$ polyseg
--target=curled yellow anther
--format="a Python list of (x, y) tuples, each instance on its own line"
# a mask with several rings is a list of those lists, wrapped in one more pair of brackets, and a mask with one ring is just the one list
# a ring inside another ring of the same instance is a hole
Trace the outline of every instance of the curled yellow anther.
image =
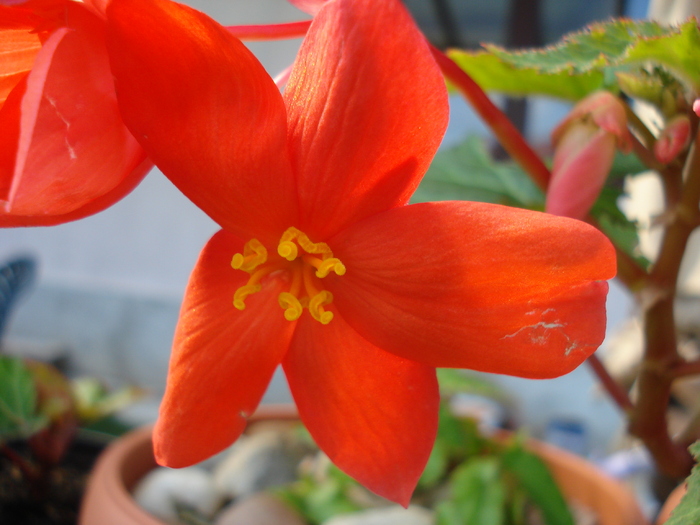
[(244, 310), (246, 306), (245, 303), (245, 299), (250, 295), (260, 291), (262, 286), (259, 284), (247, 284), (239, 288), (238, 288), (234, 294), (233, 303), (234, 307), (240, 310)]
[(250, 272), (267, 261), (267, 249), (256, 239), (252, 239), (244, 245), (243, 254), (238, 253), (234, 254), (231, 263), (232, 268)]
[(290, 241), (281, 241), (278, 246), (278, 254), (282, 257), (289, 261), (293, 261), (298, 256), (298, 250), (297, 246), (294, 242)]
[(284, 310), (284, 316), (286, 320), (291, 321), (297, 320), (300, 317), (303, 310), (303, 306), (297, 297), (288, 292), (281, 292), (278, 299), (280, 305)]
[(329, 311), (324, 310), (323, 306), (329, 304), (333, 301), (333, 297), (331, 293), (325, 290), (321, 291), (310, 299), (308, 307), (310, 313), (314, 319), (325, 325), (330, 323), (333, 318), (333, 313)]
[(346, 268), (340, 260), (336, 258), (330, 258), (321, 262), (321, 264), (317, 267), (316, 276), (320, 278), (326, 277), (333, 270), (337, 275), (341, 276), (346, 273)]

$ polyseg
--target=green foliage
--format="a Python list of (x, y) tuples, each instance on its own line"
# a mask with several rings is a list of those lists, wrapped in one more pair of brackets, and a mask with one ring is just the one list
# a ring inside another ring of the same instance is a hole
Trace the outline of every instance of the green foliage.
[(26, 438), (36, 433), (48, 424), (49, 419), (38, 411), (37, 393), (32, 374), (20, 359), (6, 356), (0, 356), (0, 442), (10, 439)]
[[(687, 480), (687, 491), (665, 525), (695, 525), (700, 523), (700, 465), (696, 464)], [(699, 441), (690, 446), (690, 451), (698, 462), (700, 462), (700, 441)]]
[(479, 395), (501, 401), (506, 401), (507, 397), (504, 391), (491, 381), (484, 378), (484, 376), (461, 369), (453, 369), (441, 368), (437, 370), (437, 374), (441, 395), (447, 397), (462, 393)]
[(500, 525), (504, 523), (504, 506), (506, 499), (506, 490), (502, 480), (498, 459), (493, 457), (485, 457), (475, 459), (458, 467), (451, 477), (451, 498), (439, 504), (436, 509), (437, 525)]
[(463, 200), (495, 203), (533, 209), (542, 209), (544, 205), (544, 197), (542, 193), (522, 170), (513, 163), (495, 162), (485, 147), (485, 143), (480, 137), (472, 136), (456, 146), (438, 152), (422, 182), (413, 197), (413, 202), (425, 202), (445, 200)]
[(648, 91), (654, 89), (655, 81), (639, 83), (641, 76), (635, 80), (634, 75), (644, 71), (656, 78), (663, 72), (670, 78), (681, 84), (688, 93), (697, 94), (700, 90), (700, 70), (695, 62), (700, 50), (700, 32), (695, 21), (691, 20), (677, 27), (666, 27), (652, 21), (619, 19), (591, 25), (584, 31), (567, 34), (559, 43), (547, 47), (522, 51), (509, 51), (494, 45), (485, 45), (486, 52), (451, 51), (450, 56), (485, 89), (518, 96), (537, 94), (571, 100), (577, 100), (594, 91), (603, 88), (615, 92), (619, 90), (616, 75), (633, 73), (633, 77), (627, 77), (624, 84), (628, 87)]
[(601, 71), (586, 71), (573, 76), (569, 71), (551, 72), (545, 74), (534, 68), (521, 68), (498, 56), (485, 51), (473, 52), (454, 49), (447, 53), (481, 88), (487, 91), (494, 91), (517, 97), (523, 97), (531, 95), (544, 95), (565, 100), (576, 101), (597, 90), (602, 89), (605, 85), (605, 77)]
[(288, 486), (277, 489), (275, 493), (305, 517), (311, 525), (318, 525), (333, 516), (353, 512), (361, 509), (360, 505), (353, 501), (352, 494), (353, 490), (363, 490), (359, 484), (328, 461), (323, 473), (306, 474), (297, 482)]
[(549, 525), (573, 525), (574, 521), (566, 503), (555, 481), (544, 462), (537, 456), (529, 452), (516, 442), (502, 456), (503, 467), (514, 476), (528, 497), (534, 502), (541, 512), (545, 523)]

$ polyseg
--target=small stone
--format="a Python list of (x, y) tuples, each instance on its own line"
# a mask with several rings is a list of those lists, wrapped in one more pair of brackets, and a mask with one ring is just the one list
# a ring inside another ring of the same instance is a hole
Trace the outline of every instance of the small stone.
[(297, 512), (284, 503), (280, 499), (266, 493), (259, 493), (230, 505), (221, 512), (215, 521), (213, 525), (307, 525)]
[(433, 525), (435, 521), (434, 512), (419, 506), (410, 506), (406, 509), (397, 505), (393, 505), (388, 507), (365, 510), (333, 517), (323, 522), (323, 525)]
[(172, 469), (159, 467), (147, 474), (138, 484), (133, 491), (134, 499), (144, 510), (169, 523), (177, 523), (177, 506), (189, 508), (206, 517), (212, 517), (221, 504), (222, 498), (216, 489), (211, 474), (199, 467), (191, 467), (180, 469)]
[(230, 451), (230, 454), (214, 469), (214, 481), (220, 493), (230, 498), (237, 498), (246, 497), (268, 488), (285, 484), (297, 479), (297, 467), (307, 449), (297, 441), (292, 438), (292, 434), (274, 431), (264, 431), (249, 436)]

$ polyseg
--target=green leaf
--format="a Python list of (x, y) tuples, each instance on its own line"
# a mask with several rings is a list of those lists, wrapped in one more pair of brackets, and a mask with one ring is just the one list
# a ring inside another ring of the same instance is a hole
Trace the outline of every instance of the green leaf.
[(413, 197), (413, 202), (424, 202), (446, 200), (459, 200), (489, 202), (527, 208), (542, 209), (544, 201), (543, 194), (523, 171), (514, 164), (494, 161), (487, 150), (483, 139), (472, 135), (457, 146), (438, 152), (422, 182)]
[(661, 66), (670, 73), (694, 93), (697, 94), (700, 90), (700, 69), (697, 65), (697, 58), (700, 51), (700, 31), (694, 18), (676, 28), (664, 30), (663, 35), (659, 35), (655, 38), (638, 38), (627, 51), (626, 55), (620, 60), (620, 64), (642, 64), (648, 62)]
[(684, 87), (690, 101), (700, 92), (700, 70), (697, 66), (697, 58), (700, 54), (700, 31), (694, 18), (677, 27), (666, 27), (654, 21), (619, 19), (591, 25), (583, 31), (568, 34), (559, 42), (548, 47), (512, 51), (490, 44), (485, 45), (486, 52), (478, 53), (451, 50), (450, 55), (464, 71), (485, 89), (521, 96), (538, 94), (575, 101), (598, 89), (605, 89), (617, 93), (621, 86), (628, 94), (647, 99), (664, 110), (664, 89), (678, 90), (673, 85), (679, 83)]
[(493, 382), (480, 375), (459, 369), (453, 369), (441, 368), (436, 370), (440, 387), (440, 391), (443, 396), (451, 396), (455, 394), (462, 393), (479, 395), (497, 400), (503, 400), (507, 398), (506, 393), (498, 386)]
[(547, 525), (573, 525), (574, 521), (566, 502), (557, 484), (546, 465), (540, 458), (524, 449), (521, 444), (515, 443), (502, 457), (504, 469), (512, 473), (534, 504), (538, 506)]
[(429, 458), (418, 482), (418, 487), (425, 489), (430, 489), (438, 485), (445, 475), (447, 471), (448, 465), (449, 448), (445, 442), (439, 439), (436, 439)]
[(503, 525), (506, 488), (501, 477), (497, 458), (490, 458), (477, 458), (457, 468), (451, 478), (451, 498), (437, 505), (436, 512), (438, 525)]
[(586, 30), (566, 34), (559, 43), (547, 47), (522, 51), (510, 52), (498, 46), (488, 44), (484, 47), (496, 56), (519, 68), (531, 68), (546, 73), (559, 73), (565, 71), (572, 73), (580, 73), (620, 63), (626, 58), (629, 50), (640, 41), (650, 38), (655, 42), (664, 37), (668, 38), (673, 36), (676, 30), (651, 21), (641, 20), (618, 19), (590, 25)]
[(20, 359), (0, 355), (0, 441), (16, 438), (26, 438), (39, 431), (48, 424), (48, 418), (44, 417), (37, 413), (37, 393), (31, 372)]
[(485, 52), (474, 52), (453, 49), (447, 53), (483, 90), (493, 91), (516, 97), (522, 97), (530, 95), (543, 95), (571, 101), (577, 101), (589, 94), (604, 87), (604, 74), (600, 71), (590, 71), (573, 76), (569, 71), (563, 71), (544, 74), (536, 68), (520, 68), (499, 56)]
[[(695, 525), (700, 523), (700, 465), (696, 464), (687, 480), (687, 491), (665, 525)], [(689, 449), (695, 458), (696, 462), (700, 462), (700, 441), (696, 441)]]
[(350, 497), (351, 490), (364, 490), (358, 483), (329, 462), (323, 476), (313, 475), (307, 475), (298, 481), (290, 485), (276, 489), (275, 493), (286, 502), (296, 509), (312, 525), (318, 525), (336, 515), (354, 512), (362, 508)]

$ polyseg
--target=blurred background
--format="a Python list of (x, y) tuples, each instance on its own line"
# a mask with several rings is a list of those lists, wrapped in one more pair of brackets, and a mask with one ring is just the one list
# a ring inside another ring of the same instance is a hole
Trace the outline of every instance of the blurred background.
[[(50, 228), (0, 229), (0, 263), (17, 256), (32, 256), (39, 264), (35, 285), (19, 301), (8, 319), (4, 343), (7, 352), (66, 361), (72, 373), (93, 375), (114, 386), (130, 383), (146, 388), (150, 394), (146, 400), (130, 408), (123, 416), (136, 424), (153, 420), (164, 388), (172, 336), (187, 279), (201, 248), (218, 227), (174, 188), (156, 168), (131, 195), (104, 212), (81, 221)], [(646, 16), (647, 0), (571, 0), (564, 2), (541, 0), (496, 0), (488, 2), (457, 0), (405, 0), (428, 37), (439, 47), (454, 46), (475, 48), (484, 40), (510, 47), (542, 45), (590, 22), (620, 15), (638, 18)], [(621, 428), (617, 411), (598, 388), (585, 365), (567, 376), (553, 381), (532, 381), (501, 377), (494, 378), (518, 399), (520, 419), (536, 435), (543, 436), (559, 428), (573, 428), (581, 438), (577, 446), (583, 454), (602, 455)], [(187, 3), (227, 25), (295, 21), (309, 17), (282, 0), (191, 0)], [(519, 100), (498, 100), (535, 145), (546, 145), (550, 129), (567, 113), (568, 105), (539, 99), (526, 106)], [(452, 98), (451, 124), (443, 146), (452, 145), (473, 134), (488, 136), (488, 132), (460, 98)], [(249, 45), (273, 77), (292, 62), (300, 40)], [(632, 313), (632, 301), (613, 285), (609, 301), (609, 330), (614, 331)], [(282, 374), (276, 374), (264, 402), (282, 402), (291, 400)]]

